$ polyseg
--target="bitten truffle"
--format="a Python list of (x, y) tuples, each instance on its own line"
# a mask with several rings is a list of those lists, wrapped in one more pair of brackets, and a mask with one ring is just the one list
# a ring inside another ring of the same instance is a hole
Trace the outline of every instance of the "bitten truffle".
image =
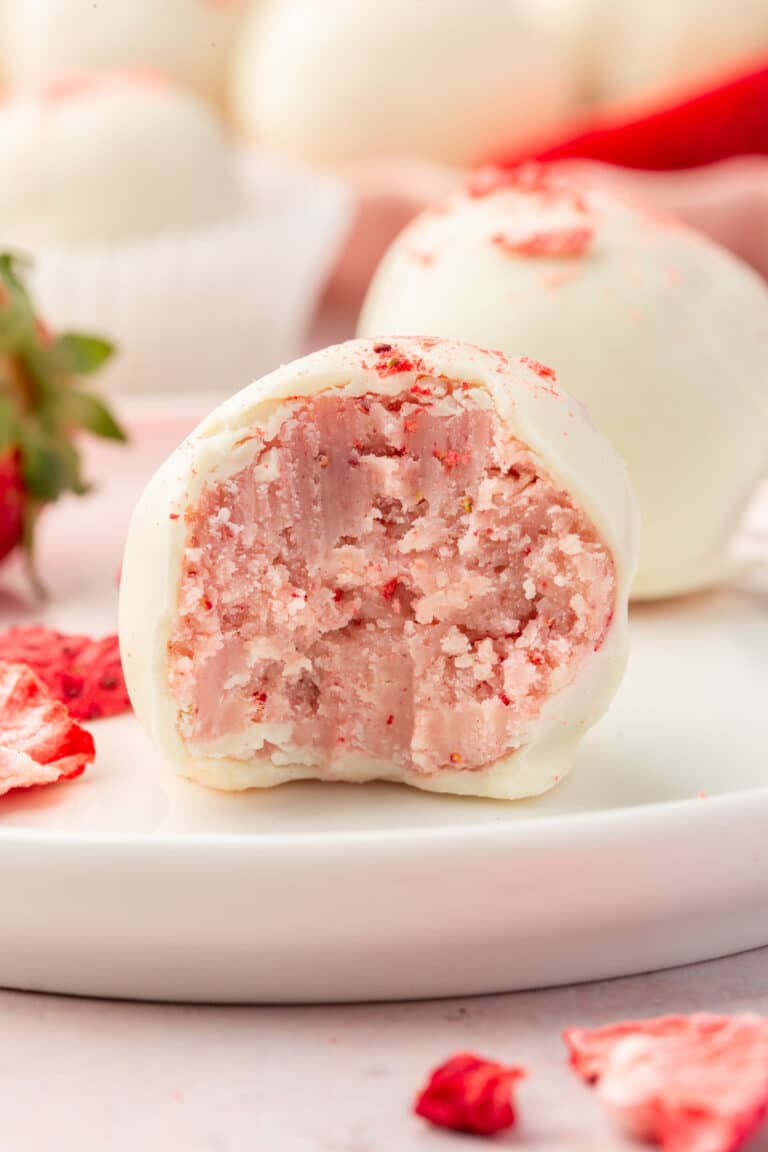
[(644, 598), (676, 594), (712, 584), (728, 570), (727, 543), (745, 505), (768, 466), (768, 394), (763, 376), (768, 348), (768, 293), (764, 281), (744, 264), (697, 233), (630, 200), (535, 166), (506, 174), (487, 169), (474, 175), (466, 191), (423, 215), (395, 240), (375, 275), (360, 319), (359, 334), (425, 332), (516, 352), (520, 349), (558, 370), (627, 463), (642, 510), (641, 560), (634, 593)]
[(134, 513), (125, 555), (121, 595), (121, 647), (131, 699), (142, 722), (181, 774), (220, 789), (264, 787), (302, 778), (355, 781), (384, 778), (435, 791), (514, 798), (546, 791), (568, 771), (578, 740), (605, 709), (620, 680), (626, 653), (626, 601), (635, 561), (635, 514), (624, 466), (546, 366), (450, 342), (381, 339), (336, 346), (279, 369), (224, 403), (184, 442), (150, 483)]

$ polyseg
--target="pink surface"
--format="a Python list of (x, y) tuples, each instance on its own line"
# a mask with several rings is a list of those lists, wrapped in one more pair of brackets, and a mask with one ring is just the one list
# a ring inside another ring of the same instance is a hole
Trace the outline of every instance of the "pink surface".
[[(560, 1031), (569, 1025), (597, 1026), (623, 1017), (699, 1011), (768, 1013), (768, 950), (718, 962), (650, 976), (543, 992), (416, 1004), (299, 1008), (224, 1008), (156, 1006), (0, 993), (4, 1051), (13, 1054), (2, 1067), (3, 1148), (15, 1152), (137, 1152), (315, 1152), (446, 1152), (486, 1148), (485, 1144), (434, 1131), (410, 1113), (411, 1101), (432, 1066), (457, 1051), (473, 1048), (501, 1061), (525, 1062), (531, 1074), (516, 1087), (520, 1126), (492, 1145), (522, 1152), (638, 1152), (644, 1147), (620, 1136), (593, 1095), (570, 1069)], [(768, 1132), (748, 1145), (748, 1152), (768, 1152)]]
[(614, 607), (613, 563), (587, 519), (544, 472), (539, 461), (457, 385), (424, 377), (413, 391), (393, 397), (325, 395), (296, 405), (277, 436), (265, 445), (258, 427), (243, 434), (258, 445), (252, 464), (225, 480), (208, 484), (197, 507), (186, 509), (187, 541), (179, 610), (172, 643), (174, 691), (186, 737), (197, 747), (245, 733), (254, 723), (293, 725), (292, 734), (267, 750), (297, 746), (321, 752), (326, 764), (351, 752), (422, 772), (482, 768), (525, 743), (547, 697), (570, 683), (589, 654), (600, 646)]

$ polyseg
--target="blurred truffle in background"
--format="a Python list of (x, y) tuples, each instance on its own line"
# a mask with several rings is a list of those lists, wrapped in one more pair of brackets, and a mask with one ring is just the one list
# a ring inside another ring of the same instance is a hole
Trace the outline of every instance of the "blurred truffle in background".
[(247, 0), (98, 0), (0, 0), (5, 9), (6, 77), (15, 85), (38, 84), (63, 74), (136, 67), (153, 67), (213, 98), (223, 92), (234, 35)]
[(235, 119), (261, 147), (306, 160), (327, 163), (354, 161), (380, 155), (417, 157), (459, 164), (478, 163), (502, 148), (534, 140), (559, 129), (569, 115), (572, 94), (568, 73), (558, 48), (537, 31), (522, 0), (482, 0), (482, 4), (458, 0), (378, 0), (373, 4), (356, 0), (276, 0), (254, 8), (243, 29), (233, 71), (231, 101)]
[(614, 0), (524, 0), (528, 17), (540, 35), (562, 55), (581, 110), (654, 104), (666, 100), (679, 98), (709, 85), (719, 84), (737, 71), (752, 68), (768, 55), (768, 3), (764, 0), (644, 0), (643, 4)]
[(753, 67), (768, 55), (768, 0), (646, 0), (642, 3), (622, 3), (616, 6), (621, 15), (609, 25), (601, 56), (599, 90), (603, 102), (610, 104), (644, 100), (648, 101), (681, 97), (705, 85), (718, 83), (737, 70)]
[(576, 106), (580, 111), (598, 101), (603, 59), (613, 29), (623, 16), (624, 4), (615, 0), (523, 0), (527, 17), (540, 35), (560, 54), (568, 71)]
[(135, 70), (75, 75), (47, 82), (38, 88), (26, 87), (0, 104), (0, 218), (4, 243), (34, 248), (39, 245), (63, 246), (113, 243), (161, 232), (179, 232), (220, 221), (236, 209), (237, 199), (231, 147), (221, 124), (207, 103), (154, 72)]

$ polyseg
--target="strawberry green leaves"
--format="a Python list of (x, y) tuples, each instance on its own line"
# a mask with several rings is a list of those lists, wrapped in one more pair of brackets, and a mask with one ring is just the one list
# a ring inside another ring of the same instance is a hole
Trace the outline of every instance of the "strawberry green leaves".
[(77, 443), (80, 432), (122, 443), (126, 435), (106, 404), (85, 385), (83, 378), (90, 377), (105, 365), (113, 354), (112, 344), (98, 336), (69, 332), (52, 335), (37, 317), (23, 280), (23, 260), (9, 253), (0, 253), (0, 456), (11, 458), (24, 493), (23, 526), (17, 542), (31, 556), (34, 527), (42, 508), (68, 491), (80, 496), (89, 490), (82, 473)]
[(100, 337), (68, 332), (57, 337), (50, 345), (50, 355), (64, 373), (75, 375), (89, 375), (97, 371), (112, 357), (114, 349), (110, 343)]

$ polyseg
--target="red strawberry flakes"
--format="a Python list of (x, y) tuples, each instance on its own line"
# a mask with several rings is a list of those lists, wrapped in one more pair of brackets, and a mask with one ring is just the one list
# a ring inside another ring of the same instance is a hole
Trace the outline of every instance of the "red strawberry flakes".
[(592, 240), (594, 230), (591, 224), (566, 227), (557, 227), (519, 237), (501, 233), (494, 234), (491, 238), (493, 243), (502, 249), (505, 253), (529, 257), (556, 258), (568, 258), (579, 257), (585, 254)]
[(54, 697), (66, 705), (72, 717), (79, 720), (88, 720), (116, 715), (131, 709), (122, 670), (117, 636), (111, 635), (100, 640), (78, 635), (66, 635), (41, 627), (11, 628), (0, 636), (0, 661), (27, 665), (37, 674)]
[(540, 361), (524, 356), (519, 360), (542, 379), (553, 382), (557, 382), (557, 376), (554, 369), (541, 363)]
[(571, 1029), (564, 1034), (573, 1066), (582, 1078), (597, 1085), (598, 1096), (624, 1127), (637, 1138), (654, 1141), (667, 1152), (736, 1152), (755, 1132), (768, 1113), (768, 1020), (754, 1015), (728, 1017), (702, 1014), (627, 1022), (595, 1030)]
[(76, 777), (94, 760), (95, 749), (92, 735), (73, 721), (64, 705), (51, 697), (42, 681), (26, 666), (0, 662), (0, 796), (12, 790), (47, 784)]
[(427, 1084), (418, 1096), (414, 1106), (415, 1113), (437, 1126), (482, 1135), (490, 1135), (513, 1126), (515, 1119), (512, 1093), (516, 1081), (524, 1077), (524, 1069), (492, 1062), (470, 1053), (458, 1053), (432, 1072)]

